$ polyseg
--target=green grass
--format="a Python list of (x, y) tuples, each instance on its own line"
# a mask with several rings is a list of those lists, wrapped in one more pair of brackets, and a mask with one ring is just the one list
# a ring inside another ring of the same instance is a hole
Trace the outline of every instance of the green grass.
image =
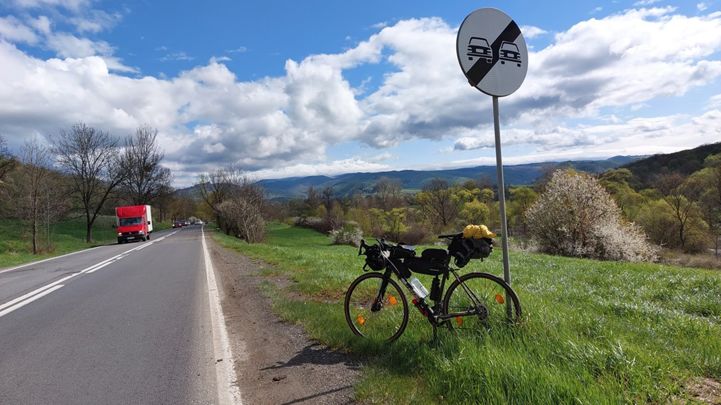
[[(96, 219), (93, 229), (93, 243), (85, 243), (85, 223), (84, 218), (76, 218), (67, 220), (51, 225), (50, 247), (47, 246), (47, 237), (42, 228), (39, 242), (42, 252), (36, 256), (32, 254), (31, 240), (29, 232), (22, 222), (18, 220), (4, 219), (0, 222), (0, 268), (4, 268), (68, 253), (90, 247), (117, 242), (115, 230), (112, 226), (115, 222), (115, 216), (101, 216)], [(162, 230), (170, 227), (170, 225), (156, 222), (154, 230)]]
[[(694, 376), (721, 379), (721, 272), (648, 264), (605, 262), (512, 252), (510, 256), (514, 288), (520, 297), (525, 318), (519, 327), (495, 330), (474, 336), (456, 335), (440, 330), (438, 344), (430, 345), (431, 327), (412, 307), (411, 320), (405, 334), (393, 345), (373, 345), (353, 336), (344, 321), (342, 299), (351, 280), (360, 275), (363, 262), (353, 247), (331, 246), (327, 237), (310, 230), (271, 224), (266, 243), (250, 245), (218, 233), (214, 237), (224, 245), (251, 257), (262, 259), (274, 265), (266, 274), (277, 272), (295, 281), (288, 291), (280, 291), (270, 283), (265, 284), (266, 293), (272, 296), (275, 310), (284, 318), (303, 325), (310, 336), (333, 347), (350, 351), (367, 362), (355, 392), (359, 400), (371, 403), (490, 403), (546, 404), (665, 403), (691, 396), (683, 388)], [(474, 261), (461, 271), (482, 271), (502, 275), (500, 248), (485, 262)], [(430, 279), (421, 278), (425, 285), (430, 286)]]

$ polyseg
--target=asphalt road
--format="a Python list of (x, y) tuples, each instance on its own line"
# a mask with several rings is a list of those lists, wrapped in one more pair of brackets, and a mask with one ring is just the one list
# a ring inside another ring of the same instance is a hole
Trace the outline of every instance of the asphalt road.
[(201, 404), (218, 402), (212, 327), (200, 227), (192, 226), (178, 230), (153, 233), (152, 241), (104, 246), (47, 262), (0, 273), (0, 404)]

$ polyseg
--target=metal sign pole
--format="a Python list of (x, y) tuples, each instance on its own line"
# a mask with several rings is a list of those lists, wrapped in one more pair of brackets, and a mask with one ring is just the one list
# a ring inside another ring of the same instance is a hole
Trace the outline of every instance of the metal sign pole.
[[(493, 95), (492, 99), (493, 103), (493, 112), (497, 171), (498, 199), (499, 199), (502, 240), (504, 279), (507, 284), (511, 284), (510, 264), (509, 262), (507, 221), (505, 205), (505, 190), (503, 170), (501, 150), (500, 127), (498, 97)], [(510, 298), (506, 293), (506, 309), (509, 319), (512, 315), (512, 310)]]

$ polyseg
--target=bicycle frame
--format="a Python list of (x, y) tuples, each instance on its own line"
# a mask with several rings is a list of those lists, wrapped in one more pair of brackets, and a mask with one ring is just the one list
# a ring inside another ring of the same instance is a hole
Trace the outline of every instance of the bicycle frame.
[[(442, 308), (440, 308), (445, 290), (445, 285), (451, 274), (460, 282), (460, 278), (454, 267), (448, 266), (436, 277), (441, 276), (439, 289), (440, 293), (433, 302), (432, 308), (426, 303), (424, 298), (419, 299), (415, 294), (408, 278), (404, 277), (393, 261), (386, 255), (390, 252), (385, 241), (376, 239), (383, 253), (383, 257), (386, 263), (386, 267), (378, 294), (371, 308), (373, 312), (380, 310), (389, 280), (392, 274), (395, 274), (397, 278), (406, 288), (411, 294), (413, 303), (434, 327), (441, 323), (458, 316), (462, 316), (474, 314), (476, 310), (469, 310), (462, 312), (448, 314), (444, 314)], [(463, 289), (469, 297), (476, 307), (482, 306), (481, 302), (469, 288), (464, 283), (460, 283)]]

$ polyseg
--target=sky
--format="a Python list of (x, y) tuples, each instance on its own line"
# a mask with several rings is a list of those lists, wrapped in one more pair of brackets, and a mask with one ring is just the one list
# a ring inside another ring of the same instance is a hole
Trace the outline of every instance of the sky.
[(678, 2), (659, 0), (575, 1), (403, 1), (369, 0), (360, 2), (304, 1), (74, 0), (1, 0), (0, 5), (0, 133), (15, 153), (32, 137), (46, 143), (51, 136), (80, 122), (125, 138), (144, 125), (155, 127), (176, 187), (192, 186), (199, 173), (233, 165), (257, 179), (367, 171), (451, 168), (495, 164), (491, 98), (469, 85), (458, 64), (455, 41), (459, 25), (470, 12), (481, 7), (496, 7), (511, 16), (520, 27), (529, 50), (527, 78), (516, 92), (499, 100), (504, 164), (667, 153), (721, 141), (721, 0)]

